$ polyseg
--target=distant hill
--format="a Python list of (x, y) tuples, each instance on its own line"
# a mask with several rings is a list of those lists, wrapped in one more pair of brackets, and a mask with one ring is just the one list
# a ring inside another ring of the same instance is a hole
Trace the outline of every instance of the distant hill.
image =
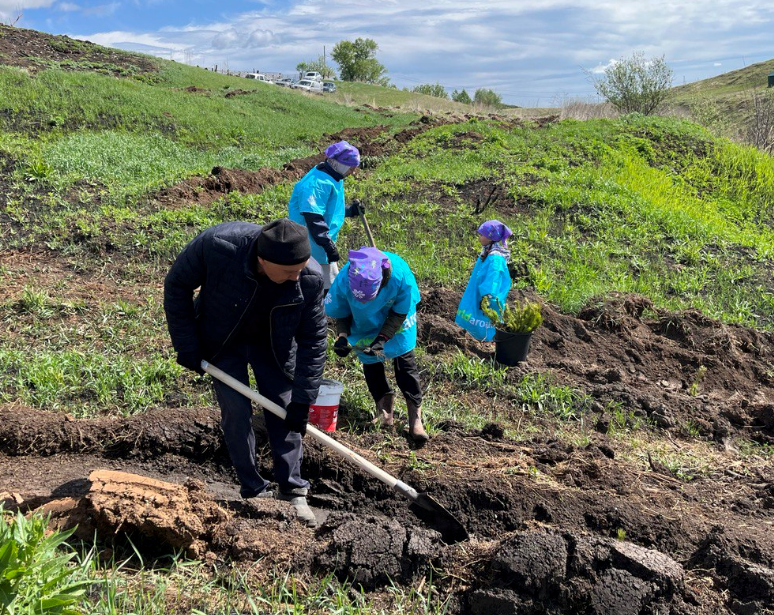
[[(13, 27), (0, 24), (0, 65), (19, 67), (32, 73), (51, 68), (58, 68), (70, 71), (85, 71), (150, 81), (166, 66), (177, 64), (157, 57), (105, 47), (89, 42), (27, 29)], [(464, 115), (493, 111), (392, 87), (385, 87), (369, 84), (337, 81), (337, 93), (323, 96), (327, 100), (349, 106), (367, 105), (371, 107), (389, 108), (414, 113), (439, 113)], [(556, 110), (549, 109), (528, 109), (512, 108), (507, 105), (497, 111), (509, 115), (525, 116), (542, 115)], [(189, 67), (192, 75), (210, 72), (196, 67)], [(241, 84), (241, 78), (235, 76), (236, 82)]]
[(768, 75), (774, 71), (774, 58), (707, 79), (683, 85), (673, 88), (671, 104), (698, 122), (710, 128), (717, 134), (721, 134), (730, 138), (744, 138), (755, 106), (754, 101), (756, 96), (774, 94), (774, 89), (767, 89)]
[(753, 90), (767, 88), (767, 76), (774, 71), (774, 59), (771, 59), (713, 77), (683, 85), (673, 88), (673, 92), (677, 100), (688, 100), (692, 97), (701, 96), (719, 98), (735, 97)]

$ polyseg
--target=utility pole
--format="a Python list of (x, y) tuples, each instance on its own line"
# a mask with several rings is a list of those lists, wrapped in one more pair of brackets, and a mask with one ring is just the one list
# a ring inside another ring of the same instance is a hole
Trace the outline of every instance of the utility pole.
[(326, 46), (324, 46), (323, 61), (324, 74), (323, 78), (327, 78), (327, 72), (326, 53)]

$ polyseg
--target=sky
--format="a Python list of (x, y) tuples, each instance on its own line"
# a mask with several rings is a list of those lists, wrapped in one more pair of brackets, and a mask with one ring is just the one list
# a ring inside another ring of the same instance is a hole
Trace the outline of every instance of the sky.
[(529, 107), (556, 106), (570, 100), (596, 100), (593, 83), (610, 63), (640, 52), (650, 58), (663, 57), (674, 73), (674, 85), (696, 81), (774, 58), (774, 2), (770, 0), (422, 0), (96, 0), (0, 0), (0, 21), (130, 51), (136, 51), (203, 67), (247, 71), (295, 73), (296, 64), (325, 55), (331, 65), (330, 53), (337, 41), (371, 37), (378, 45), (377, 58), (386, 68), (391, 82), (403, 89), (426, 83), (441, 83), (448, 91), (465, 89), (472, 95), (478, 87), (495, 90), (506, 103)]

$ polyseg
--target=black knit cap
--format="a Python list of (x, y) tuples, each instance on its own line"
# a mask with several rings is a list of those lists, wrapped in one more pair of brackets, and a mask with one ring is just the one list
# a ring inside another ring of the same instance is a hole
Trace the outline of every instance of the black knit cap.
[(269, 262), (282, 265), (295, 265), (303, 262), (310, 258), (311, 250), (306, 227), (286, 218), (282, 218), (270, 222), (263, 226), (256, 240), (256, 247), (258, 256)]

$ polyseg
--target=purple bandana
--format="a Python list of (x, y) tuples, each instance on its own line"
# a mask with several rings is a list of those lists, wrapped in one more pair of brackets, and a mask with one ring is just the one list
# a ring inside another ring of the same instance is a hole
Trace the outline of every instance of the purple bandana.
[(358, 149), (346, 141), (341, 141), (331, 145), (324, 151), (327, 158), (332, 159), (348, 167), (356, 167), (360, 165), (360, 155)]
[(349, 250), (349, 272), (348, 277), (350, 289), (355, 299), (363, 304), (376, 298), (382, 282), (382, 270), (390, 267), (389, 260), (385, 254), (375, 248), (369, 247), (362, 247), (358, 250)]
[(504, 247), (507, 245), (506, 241), (513, 233), (506, 225), (498, 220), (495, 219), (484, 222), (478, 229), (478, 233), (491, 240), (496, 243), (502, 241)]

